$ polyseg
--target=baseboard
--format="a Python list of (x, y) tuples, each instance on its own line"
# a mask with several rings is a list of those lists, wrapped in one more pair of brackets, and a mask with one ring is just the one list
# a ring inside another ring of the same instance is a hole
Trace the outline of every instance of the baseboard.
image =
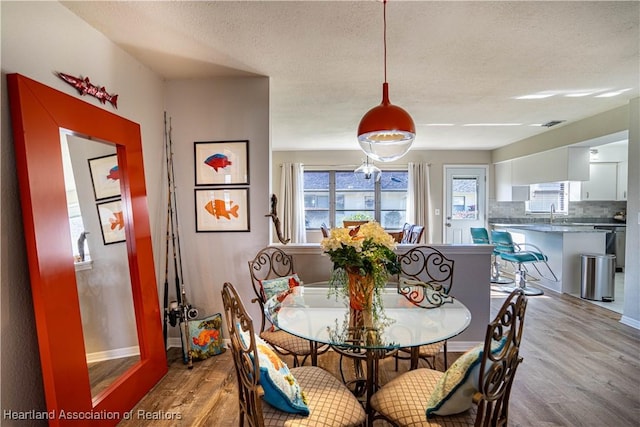
[(640, 321), (623, 315), (620, 320), (620, 323), (627, 325), (636, 329), (640, 329)]
[(140, 355), (140, 351), (138, 346), (131, 346), (133, 347), (128, 347), (110, 350), (98, 352), (91, 353), (87, 353), (86, 358), (87, 363), (93, 363), (102, 361), (115, 359), (134, 356)]
[(182, 342), (181, 338), (177, 337), (173, 337), (175, 338), (168, 338), (167, 341), (167, 349), (170, 348), (181, 348), (182, 346)]

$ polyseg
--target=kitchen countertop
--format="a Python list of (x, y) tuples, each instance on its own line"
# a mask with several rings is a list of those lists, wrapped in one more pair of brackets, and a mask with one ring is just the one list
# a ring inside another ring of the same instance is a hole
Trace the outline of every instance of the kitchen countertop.
[(593, 226), (620, 227), (626, 227), (626, 223), (623, 222), (605, 218), (571, 218), (555, 217), (553, 223), (549, 223), (549, 218), (535, 217), (537, 218), (519, 218), (521, 217), (511, 218), (504, 217), (502, 218), (495, 218), (489, 219), (489, 225), (509, 226), (524, 225), (543, 225), (566, 226)]
[(608, 230), (595, 229), (593, 225), (579, 224), (581, 225), (565, 224), (541, 224), (537, 223), (525, 224), (505, 224), (497, 223), (492, 225), (495, 227), (517, 229), (541, 232), (558, 233), (606, 233)]

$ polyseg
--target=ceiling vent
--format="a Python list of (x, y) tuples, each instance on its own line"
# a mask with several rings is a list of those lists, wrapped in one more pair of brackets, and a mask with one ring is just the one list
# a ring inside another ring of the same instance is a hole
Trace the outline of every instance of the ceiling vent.
[(553, 120), (551, 121), (550, 121), (541, 125), (541, 126), (549, 128), (551, 127), (559, 124), (565, 122), (565, 120)]

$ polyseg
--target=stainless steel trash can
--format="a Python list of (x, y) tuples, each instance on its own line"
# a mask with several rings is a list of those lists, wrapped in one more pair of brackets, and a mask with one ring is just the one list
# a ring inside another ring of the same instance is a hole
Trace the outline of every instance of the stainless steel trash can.
[(583, 254), (581, 257), (581, 297), (586, 299), (610, 302), (614, 300), (615, 266), (615, 255), (609, 254)]

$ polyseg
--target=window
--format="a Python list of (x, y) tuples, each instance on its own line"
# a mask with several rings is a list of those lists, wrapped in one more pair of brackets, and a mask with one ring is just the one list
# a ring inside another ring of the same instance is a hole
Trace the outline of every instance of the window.
[(568, 182), (556, 182), (554, 183), (534, 184), (530, 186), (530, 200), (526, 202), (526, 211), (529, 213), (549, 213), (553, 203), (556, 213), (568, 213), (568, 186), (569, 188)]
[(479, 215), (477, 199), (478, 197), (478, 179), (475, 177), (462, 177), (458, 176), (452, 178), (452, 212), (451, 217), (455, 220), (477, 220)]
[(408, 175), (408, 171), (384, 171), (379, 182), (359, 178), (351, 171), (304, 171), (304, 191), (305, 223), (307, 229), (319, 229), (322, 222), (331, 227), (342, 227), (342, 220), (366, 220), (375, 219), (386, 229), (400, 229), (405, 222)]

